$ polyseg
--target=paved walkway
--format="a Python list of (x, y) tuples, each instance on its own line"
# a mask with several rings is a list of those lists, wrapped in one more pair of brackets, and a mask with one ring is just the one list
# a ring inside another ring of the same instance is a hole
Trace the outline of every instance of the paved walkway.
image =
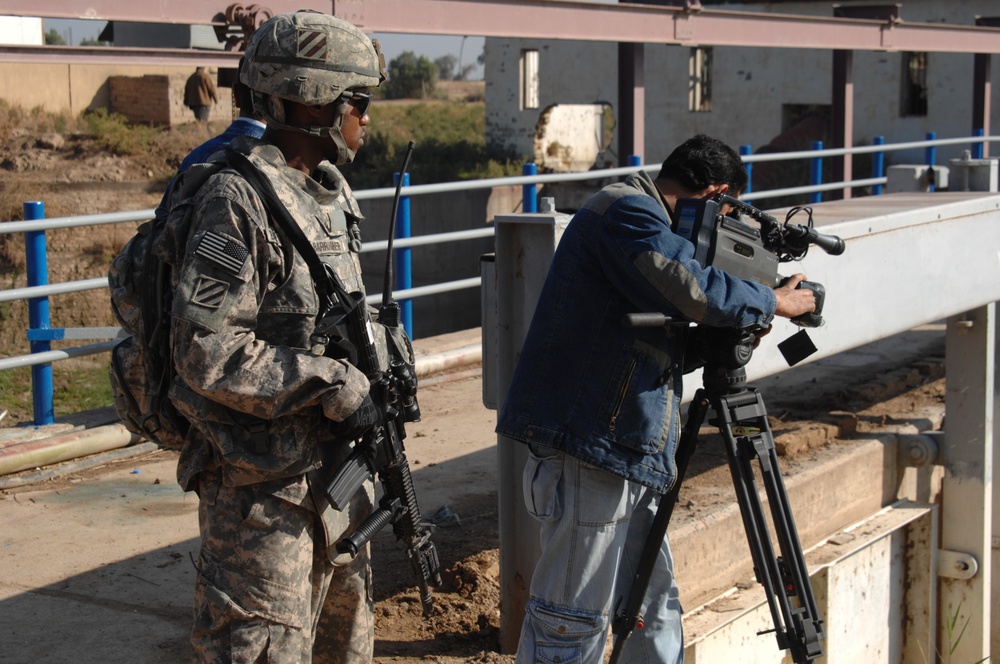
[[(188, 625), (197, 533), (196, 497), (182, 493), (174, 480), (175, 456), (161, 452), (0, 493), (0, 651), (0, 660), (11, 664), (81, 662), (182, 662), (184, 634)], [(475, 369), (456, 360), (445, 372), (423, 378), (420, 399), (424, 420), (408, 426), (407, 447), (420, 504), (426, 515), (445, 505), (460, 515), (471, 499), (496, 492), (495, 413), (482, 406), (482, 377)], [(872, 376), (943, 352), (943, 326), (928, 326), (885, 341), (782, 373), (757, 383), (767, 395), (770, 412), (804, 398), (820, 398), (831, 390), (850, 390), (861, 374)], [(424, 362), (466, 352), (476, 336), (464, 333), (416, 343)]]

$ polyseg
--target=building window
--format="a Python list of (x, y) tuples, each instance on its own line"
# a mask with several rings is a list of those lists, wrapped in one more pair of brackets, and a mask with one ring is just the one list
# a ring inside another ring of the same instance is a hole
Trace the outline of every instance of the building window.
[(706, 112), (711, 111), (712, 105), (711, 73), (713, 54), (713, 48), (708, 48), (697, 47), (690, 50), (689, 61), (689, 112)]
[(903, 62), (901, 100), (901, 116), (926, 116), (928, 99), (927, 74), (927, 52), (908, 52), (903, 54)]
[(522, 50), (520, 60), (521, 98), (521, 110), (534, 109), (539, 108), (539, 50)]

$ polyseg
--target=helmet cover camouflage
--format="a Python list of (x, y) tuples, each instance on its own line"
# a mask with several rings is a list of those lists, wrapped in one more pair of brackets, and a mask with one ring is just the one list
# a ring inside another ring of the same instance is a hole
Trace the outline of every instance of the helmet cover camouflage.
[(308, 105), (322, 105), (336, 101), (348, 88), (377, 87), (386, 77), (384, 57), (377, 41), (370, 38), (354, 25), (336, 17), (313, 11), (300, 11), (273, 16), (256, 30), (248, 43), (244, 56), (247, 64), (241, 74), (241, 82), (257, 92)]

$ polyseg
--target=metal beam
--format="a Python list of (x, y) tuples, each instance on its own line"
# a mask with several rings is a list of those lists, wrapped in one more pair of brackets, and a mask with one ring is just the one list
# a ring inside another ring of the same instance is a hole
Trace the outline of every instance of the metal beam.
[[(853, 51), (839, 50), (833, 51), (833, 77), (831, 115), (831, 147), (848, 148), (853, 147), (853, 117), (854, 95), (853, 68)], [(845, 154), (837, 163), (834, 169), (834, 181), (846, 181), (852, 180), (852, 154)], [(848, 186), (842, 192), (842, 197), (846, 199), (851, 197), (851, 190)]]
[[(974, 57), (972, 119), (972, 131), (982, 129), (985, 135), (989, 135), (990, 131), (991, 99), (991, 79), (992, 55), (985, 53), (976, 53)], [(987, 17), (977, 16), (975, 22), (977, 26), (1000, 27), (1000, 17)], [(989, 157), (988, 144), (984, 148), (983, 157)]]
[[(160, 0), (156, 2), (137, 2), (133, 0), (41, 0), (37, 2), (29, 0), (12, 0), (5, 3), (2, 13), (8, 15), (50, 18), (85, 19), (197, 25), (202, 24), (225, 24), (218, 16), (234, 3), (223, 0)], [(313, 9), (332, 14), (332, 0), (291, 2), (279, 0), (266, 5), (277, 13), (302, 9)]]
[(644, 138), (645, 110), (644, 57), (644, 44), (620, 43), (618, 47), (619, 59), (618, 106), (619, 166), (627, 166), (630, 155), (638, 156), (641, 163), (645, 163)]
[[(332, 0), (325, 2), (294, 0), (270, 0), (267, 5), (275, 14), (306, 7), (337, 14), (370, 32), (458, 35), (715, 46), (729, 46), (978, 53), (1000, 53), (1000, 29), (987, 27), (836, 18), (757, 12), (742, 12), (628, 4), (601, 4), (554, 0)], [(13, 0), (5, 12), (15, 15), (200, 24), (213, 23), (216, 15), (224, 11), (228, 3), (209, 4), (201, 0), (163, 0), (155, 4), (117, 0)]]
[(184, 49), (163, 49), (124, 47), (80, 47), (58, 46), (20, 46), (0, 45), (0, 62), (51, 63), (135, 65), (170, 65), (235, 67), (241, 54), (237, 52), (215, 51)]

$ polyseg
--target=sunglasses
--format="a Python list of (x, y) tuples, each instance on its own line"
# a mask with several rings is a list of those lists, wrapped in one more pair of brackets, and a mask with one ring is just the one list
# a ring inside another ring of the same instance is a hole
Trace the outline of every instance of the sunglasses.
[(357, 109), (359, 117), (363, 117), (368, 111), (374, 97), (373, 93), (348, 90), (341, 95), (340, 99), (345, 103), (349, 103)]

